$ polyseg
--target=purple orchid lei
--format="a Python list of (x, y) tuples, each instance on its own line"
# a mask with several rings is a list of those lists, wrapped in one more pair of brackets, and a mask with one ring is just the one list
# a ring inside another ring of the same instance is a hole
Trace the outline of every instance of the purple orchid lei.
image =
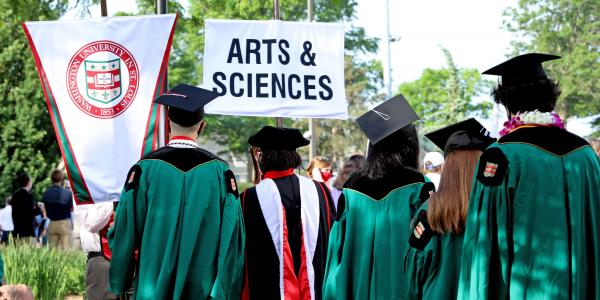
[(564, 124), (562, 120), (558, 114), (554, 111), (550, 112), (540, 112), (537, 110), (529, 112), (518, 113), (509, 120), (504, 123), (504, 127), (499, 133), (500, 136), (504, 136), (512, 131), (517, 128), (524, 125), (531, 125), (554, 126), (564, 130)]

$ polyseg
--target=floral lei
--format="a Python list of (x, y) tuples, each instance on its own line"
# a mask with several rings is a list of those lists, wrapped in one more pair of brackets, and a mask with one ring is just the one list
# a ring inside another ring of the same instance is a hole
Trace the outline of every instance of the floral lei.
[(529, 112), (518, 113), (509, 120), (504, 123), (504, 127), (499, 133), (500, 136), (504, 136), (512, 131), (517, 128), (524, 125), (537, 125), (554, 126), (559, 128), (564, 129), (564, 124), (562, 120), (556, 112), (540, 112), (537, 110)]

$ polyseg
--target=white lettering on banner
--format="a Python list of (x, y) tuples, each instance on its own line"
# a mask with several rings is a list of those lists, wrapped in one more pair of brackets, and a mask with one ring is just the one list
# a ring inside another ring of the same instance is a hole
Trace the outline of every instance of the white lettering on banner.
[(344, 86), (344, 33), (342, 24), (266, 21), (206, 20), (205, 36), (204, 73), (203, 86), (217, 92), (222, 96), (205, 107), (207, 113), (236, 115), (282, 117), (311, 117), (346, 119), (348, 114)]

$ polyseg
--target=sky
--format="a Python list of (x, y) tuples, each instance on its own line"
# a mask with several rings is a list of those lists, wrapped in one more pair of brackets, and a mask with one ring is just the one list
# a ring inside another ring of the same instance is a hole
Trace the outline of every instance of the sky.
[[(440, 47), (448, 49), (453, 57), (455, 65), (461, 68), (476, 68), (481, 72), (507, 59), (507, 55), (510, 51), (510, 41), (515, 38), (512, 33), (502, 29), (503, 11), (508, 7), (514, 7), (518, 0), (411, 0), (399, 1), (389, 0), (390, 18), (390, 36), (398, 40), (391, 43), (392, 90), (396, 91), (399, 84), (417, 79), (425, 68), (443, 68), (447, 62)], [(368, 36), (380, 38), (380, 51), (374, 56), (386, 64), (385, 27), (385, 0), (357, 0), (356, 20), (351, 23), (355, 26), (364, 27)], [(136, 0), (107, 0), (108, 16), (118, 11), (136, 12)], [(568, 129), (580, 135), (588, 135), (593, 132), (587, 123), (591, 119), (586, 120), (571, 120), (568, 124)], [(70, 11), (63, 19), (79, 18), (78, 12)], [(99, 17), (100, 13), (99, 7), (95, 6), (91, 10), (92, 17)], [(485, 76), (489, 79), (496, 80), (495, 76)], [(505, 113), (498, 113), (500, 121)], [(486, 124), (493, 129), (495, 124)]]

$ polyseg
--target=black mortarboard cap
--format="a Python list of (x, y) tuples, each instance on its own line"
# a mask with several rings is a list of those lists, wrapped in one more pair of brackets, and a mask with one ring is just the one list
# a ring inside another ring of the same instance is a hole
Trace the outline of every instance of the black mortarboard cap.
[(284, 150), (293, 151), (300, 147), (306, 146), (310, 143), (301, 133), (297, 128), (283, 128), (268, 126), (264, 126), (263, 128), (249, 138), (248, 142), (251, 146), (258, 147), (262, 149), (273, 150)]
[(204, 115), (204, 106), (219, 96), (219, 94), (213, 91), (185, 84), (180, 84), (166, 93), (156, 98), (154, 102), (168, 106), (168, 113), (169, 119), (175, 123), (185, 127), (191, 126), (202, 120)]
[(501, 76), (503, 84), (513, 85), (537, 79), (541, 79), (548, 78), (542, 66), (543, 62), (562, 58), (559, 56), (540, 53), (529, 53), (514, 57), (496, 66), (489, 69), (481, 74)]
[(436, 145), (446, 153), (447, 153), (460, 149), (471, 149), (484, 150), (497, 139), (490, 137), (490, 132), (474, 118), (468, 119), (434, 131), (425, 135), (428, 138)]
[(386, 101), (362, 115), (356, 120), (359, 126), (367, 136), (371, 143), (376, 144), (395, 132), (416, 121), (419, 120), (419, 116), (416, 114), (402, 94), (398, 94), (398, 95)]

